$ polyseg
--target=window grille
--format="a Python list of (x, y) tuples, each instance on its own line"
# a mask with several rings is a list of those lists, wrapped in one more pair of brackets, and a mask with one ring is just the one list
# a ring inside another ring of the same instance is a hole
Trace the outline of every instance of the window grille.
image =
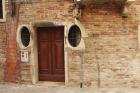
[(29, 45), (30, 41), (30, 33), (28, 29), (29, 28), (23, 27), (21, 30), (21, 40), (22, 44), (26, 47)]
[(68, 35), (68, 40), (71, 46), (73, 47), (77, 47), (79, 44), (81, 40), (81, 31), (79, 27), (77, 25), (73, 25), (70, 29)]

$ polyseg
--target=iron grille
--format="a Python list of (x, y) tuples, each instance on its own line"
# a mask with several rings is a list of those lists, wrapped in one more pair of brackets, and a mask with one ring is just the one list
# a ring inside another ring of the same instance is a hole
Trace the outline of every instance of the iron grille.
[(68, 40), (71, 46), (76, 47), (78, 46), (81, 40), (81, 32), (80, 28), (76, 25), (73, 25), (70, 29), (68, 35)]
[(21, 31), (21, 40), (22, 44), (26, 47), (29, 45), (30, 41), (30, 33), (28, 29), (29, 28), (23, 27)]

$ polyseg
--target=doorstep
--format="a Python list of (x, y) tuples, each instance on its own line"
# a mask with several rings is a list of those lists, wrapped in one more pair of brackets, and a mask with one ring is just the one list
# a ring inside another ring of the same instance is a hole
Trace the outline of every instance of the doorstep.
[(65, 82), (54, 82), (44, 81), (40, 81), (36, 84), (38, 85), (45, 86), (65, 86)]

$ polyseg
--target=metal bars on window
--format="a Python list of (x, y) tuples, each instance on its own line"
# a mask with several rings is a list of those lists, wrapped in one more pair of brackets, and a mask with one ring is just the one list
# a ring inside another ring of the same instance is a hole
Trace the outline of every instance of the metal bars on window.
[(77, 47), (79, 44), (81, 40), (81, 31), (79, 27), (77, 25), (73, 25), (70, 29), (68, 35), (68, 40), (71, 46), (73, 47)]
[(22, 44), (26, 47), (29, 45), (30, 41), (30, 33), (28, 29), (29, 28), (23, 27), (21, 30), (21, 40)]

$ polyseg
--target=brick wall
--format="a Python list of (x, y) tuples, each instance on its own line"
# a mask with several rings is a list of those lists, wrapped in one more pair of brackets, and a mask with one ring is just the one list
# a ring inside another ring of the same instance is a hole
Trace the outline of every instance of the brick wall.
[[(137, 63), (135, 63), (136, 53), (137, 55), (138, 41), (137, 37), (138, 25), (137, 19), (135, 16), (134, 11), (130, 12), (130, 16), (127, 18), (122, 18), (120, 13), (118, 9), (113, 6), (105, 6), (97, 8), (91, 5), (86, 7), (82, 12), (82, 17), (79, 19), (84, 26), (89, 37), (85, 38), (84, 37), (86, 48), (84, 55), (84, 85), (88, 86), (99, 87), (139, 87), (140, 79), (136, 78), (138, 75), (139, 70)], [(21, 4), (19, 12), (19, 22), (18, 26), (24, 24), (30, 24), (36, 21), (61, 22), (65, 22), (66, 21), (73, 22), (72, 15), (73, 5), (72, 1), (64, 0), (49, 0), (43, 1), (39, 3), (27, 4)], [(16, 53), (20, 53), (20, 48), (17, 48), (15, 39), (16, 35), (16, 30), (17, 24), (13, 30), (8, 30), (9, 25), (13, 23), (8, 23), (9, 18), (7, 18), (8, 46), (7, 55), (7, 65), (6, 72), (7, 70), (6, 76), (8, 81), (14, 81), (18, 79), (24, 82), (31, 82), (30, 63), (21, 63), (19, 60), (19, 54)], [(78, 53), (72, 50), (69, 50), (68, 55), (68, 63), (69, 79), (68, 81), (69, 85), (79, 85), (80, 81), (80, 63), (81, 59)], [(30, 47), (28, 50), (31, 51)], [(135, 71), (137, 69), (138, 71)], [(20, 74), (19, 72), (20, 69)]]
[[(72, 13), (73, 3), (70, 1), (65, 0), (61, 1), (59, 0), (56, 0), (52, 1), (42, 1), (41, 3), (41, 1), (37, 3), (27, 4), (21, 4), (19, 14), (19, 25), (26, 24), (28, 24), (30, 27), (32, 22), (33, 23), (40, 21), (55, 22), (64, 22), (68, 20), (72, 20)], [(20, 67), (21, 69), (20, 78), (21, 76), (21, 81), (24, 82), (31, 82), (31, 74), (30, 69), (31, 71), (30, 64), (31, 63), (21, 63)], [(30, 48), (29, 46), (28, 51), (31, 51), (31, 47)], [(19, 50), (20, 52), (20, 47)], [(31, 62), (31, 59), (30, 60)]]
[[(7, 44), (6, 46), (7, 42), (7, 38), (6, 27), (6, 22), (0, 22), (0, 82), (4, 82), (5, 76), (5, 68), (7, 56), (6, 54), (7, 54), (6, 48), (7, 50)], [(7, 2), (7, 1), (6, 0), (6, 2)]]
[(7, 42), (7, 38), (6, 35), (7, 37), (6, 30), (6, 22), (0, 22), (0, 82), (3, 82), (5, 77), (5, 70), (6, 60), (7, 54), (6, 56), (7, 50), (6, 52), (7, 45), (6, 47)]
[(0, 23), (0, 82), (3, 82), (4, 80), (4, 74), (5, 70), (4, 69), (6, 62), (6, 38), (5, 27), (5, 23)]
[[(93, 6), (89, 6), (89, 7), (84, 9), (80, 20), (86, 29), (87, 34), (88, 32), (88, 37), (84, 39), (85, 41), (86, 48), (84, 56), (84, 85), (88, 86), (99, 87), (139, 87), (140, 81), (137, 77), (139, 77), (138, 72), (140, 71), (139, 68), (139, 63), (135, 62), (136, 56), (138, 49), (137, 33), (138, 29), (138, 19), (136, 15), (135, 17), (135, 10), (134, 12), (132, 5), (130, 8), (130, 14), (128, 18), (122, 18), (120, 14), (115, 8), (110, 8), (109, 6), (97, 8)], [(78, 85), (80, 81), (79, 66), (80, 68), (80, 56), (73, 51), (69, 55), (71, 59), (69, 59), (70, 63), (69, 64), (69, 78), (72, 85), (76, 84)]]
[(18, 24), (17, 19), (18, 21), (18, 14), (16, 14), (13, 18), (11, 15), (11, 10), (10, 1), (8, 0), (6, 0), (6, 4), (5, 2), (6, 8), (6, 31), (5, 31), (7, 34), (7, 41), (6, 45), (7, 49), (6, 51), (7, 55), (6, 53), (7, 57), (5, 67), (5, 76), (4, 80), (10, 82), (18, 82), (20, 81), (19, 77), (20, 79), (19, 70), (20, 70), (19, 67), (19, 60), (17, 48), (16, 35), (17, 28)]

